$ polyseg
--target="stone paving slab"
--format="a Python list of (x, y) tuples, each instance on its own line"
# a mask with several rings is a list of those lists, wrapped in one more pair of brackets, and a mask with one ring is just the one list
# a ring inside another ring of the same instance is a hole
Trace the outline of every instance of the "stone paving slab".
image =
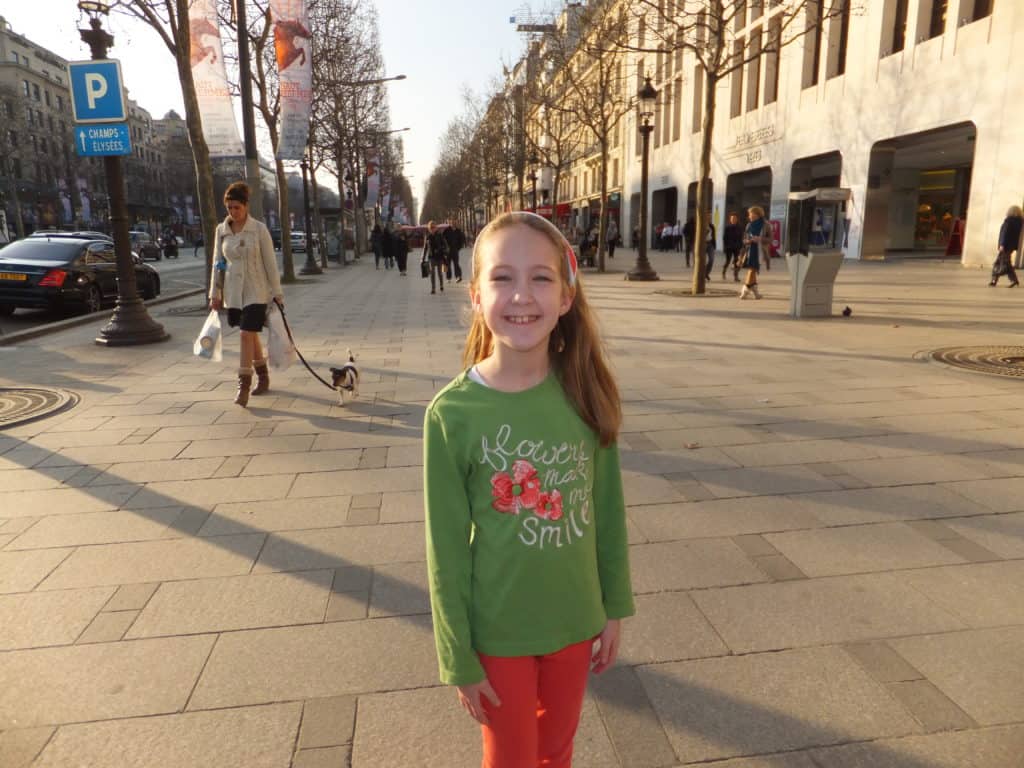
[(300, 498), (333, 495), (352, 495), (358, 493), (417, 490), (422, 489), (423, 481), (423, 471), (421, 467), (378, 469), (355, 471), (318, 472), (298, 475), (288, 494), (289, 498)]
[(868, 525), (766, 534), (765, 538), (810, 577), (826, 576), (961, 563), (964, 559), (939, 543), (929, 539), (901, 523), (881, 523)]
[(636, 614), (624, 622), (623, 629), (624, 640), (620, 657), (624, 664), (641, 664), (725, 655), (730, 652), (719, 635), (687, 594), (676, 592), (636, 595)]
[(126, 511), (112, 512), (88, 512), (76, 515), (55, 515), (51, 517), (44, 517), (7, 546), (6, 550), (40, 549), (46, 547), (79, 547), (91, 544), (114, 544), (168, 538), (168, 529), (181, 514), (181, 508), (168, 507), (143, 513)]
[(767, 468), (745, 468), (741, 470), (724, 470), (693, 473), (694, 477), (711, 491), (718, 498), (779, 495), (838, 489), (839, 486), (809, 469), (798, 466), (780, 466)]
[(40, 589), (62, 589), (79, 587), (113, 585), (245, 574), (249, 572), (264, 542), (263, 534), (250, 534), (201, 539), (189, 539), (113, 544), (83, 547), (76, 550), (41, 585)]
[(638, 594), (676, 590), (692, 589), (735, 584), (748, 584), (767, 581), (766, 577), (731, 540), (709, 539), (694, 543), (685, 541), (632, 546), (630, 556), (634, 591)]
[(113, 594), (113, 589), (109, 588), (84, 589), (37, 593), (25, 593), (0, 596), (0, 651), (18, 649), (70, 644), (74, 641)]
[(15, 552), (0, 552), (0, 594), (26, 592), (32, 590), (66, 559), (72, 551), (71, 549), (44, 549), (46, 550)]
[(817, 648), (777, 653), (681, 662), (639, 668), (640, 677), (668, 734), (670, 742), (683, 763), (753, 755), (847, 742), (853, 740), (917, 733), (920, 726), (850, 658), (836, 648)]
[(323, 529), (307, 531), (292, 531), (271, 534), (254, 568), (254, 573), (341, 567), (351, 565), (376, 565), (380, 564), (423, 561), (426, 557), (422, 525), (402, 524)]
[(792, 648), (801, 646), (855, 641), (963, 629), (967, 624), (892, 574), (871, 574), (741, 587), (705, 590), (691, 594), (694, 601), (731, 649), (737, 653)]
[(429, 620), (424, 617), (402, 617), (239, 632), (222, 635), (203, 672), (189, 705), (189, 710), (210, 709), (282, 701), (423, 687), (437, 683), (437, 666)]
[(259, 531), (280, 531), (327, 528), (347, 524), (350, 501), (349, 497), (341, 496), (306, 499), (300, 504), (293, 500), (283, 500), (218, 504), (197, 534), (202, 537)]
[(130, 483), (145, 484), (167, 481), (186, 481), (201, 480), (212, 477), (224, 460), (218, 458), (210, 459), (185, 459), (179, 458), (173, 461), (168, 460), (113, 463), (88, 484), (94, 486)]
[(316, 623), (324, 619), (334, 571), (314, 571), (291, 574), (274, 574), (180, 581), (161, 584), (126, 635), (129, 639), (159, 636), (180, 635)]
[(802, 498), (794, 499), (787, 497), (742, 497), (738, 498), (658, 505), (632, 506), (627, 510), (631, 519), (643, 533), (647, 540), (654, 542), (696, 538), (719, 537), (817, 527), (821, 525), (819, 519), (802, 504)]
[[(245, 478), (234, 478), (179, 481), (153, 482), (142, 487), (134, 486), (135, 492), (129, 496), (131, 507), (141, 509), (185, 504), (208, 508), (218, 503), (271, 500), (284, 498), (295, 481), (295, 475), (287, 474)], [(212, 459), (212, 463), (219, 465), (220, 459)]]
[(958, 456), (910, 456), (908, 457), (892, 457), (859, 461), (846, 461), (837, 463), (845, 472), (861, 479), (873, 486), (885, 486), (908, 485), (964, 480), (975, 480), (989, 476), (986, 471), (975, 463), (969, 462)]
[(0, 486), (0, 507), (7, 518), (30, 517), (38, 517), (49, 514), (72, 514), (99, 511), (116, 510), (121, 504), (116, 489), (100, 489), (85, 491), (78, 489), (53, 489), (33, 491), (5, 492)]
[(975, 503), (945, 486), (935, 485), (906, 485), (895, 487), (868, 488), (804, 494), (793, 498), (794, 504), (809, 511), (826, 525), (833, 526), (904, 520), (958, 517), (967, 514), (984, 514), (989, 512), (988, 508)]
[[(72, 465), (106, 465), (121, 462), (169, 460), (175, 458), (188, 443), (182, 442), (167, 442), (165, 443), (121, 445), (86, 445), (61, 448), (42, 461), (38, 466), (45, 467), (54, 467)], [(104, 431), (93, 434), (108, 434)]]
[(423, 493), (416, 491), (407, 491), (403, 492), (386, 492), (382, 494), (380, 510), (380, 523), (409, 522), (422, 521), (425, 517), (423, 502)]
[(361, 452), (358, 448), (347, 450), (319, 451), (310, 451), (291, 453), (259, 454), (254, 455), (241, 475), (246, 476), (291, 473), (307, 473), (337, 470), (350, 470), (358, 468)]
[(812, 751), (816, 764), (830, 768), (876, 768), (883, 765), (887, 768), (1020, 768), (1024, 747), (1024, 726), (1013, 726), (891, 739)]
[(150, 766), (162, 768), (195, 768), (199, 766), (216, 766), (220, 768), (287, 768), (291, 765), (292, 749), (301, 714), (301, 704), (289, 703), (217, 711), (178, 714), (61, 726), (32, 768), (66, 768), (73, 765), (94, 768), (124, 768), (128, 766)]
[[(1024, 627), (1017, 627), (975, 630), (941, 635), (933, 635), (891, 641), (892, 647), (918, 669), (948, 697), (980, 724), (991, 725), (1024, 721)], [(950, 664), (949, 659), (956, 659), (956, 664)]]
[(1024, 570), (1024, 560), (1010, 562), (984, 563), (917, 570), (900, 575), (900, 580), (910, 585), (974, 628), (1014, 625), (1024, 625)]
[(1024, 512), (948, 520), (946, 525), (959, 534), (1004, 558), (1024, 558)]
[(184, 707), (214, 643), (215, 636), (193, 636), (90, 645), (14, 651), (0, 654), (0, 729), (23, 728), (32, 726), (170, 713), (179, 711)]
[(29, 728), (0, 732), (0, 764), (7, 768), (28, 768), (32, 762), (41, 751), (52, 736), (55, 728), (51, 726), (42, 726), (34, 728)]

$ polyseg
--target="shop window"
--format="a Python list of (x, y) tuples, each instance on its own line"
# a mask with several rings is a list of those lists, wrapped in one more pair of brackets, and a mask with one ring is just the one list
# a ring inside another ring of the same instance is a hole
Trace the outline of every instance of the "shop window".
[(694, 67), (693, 84), (693, 99), (692, 122), (691, 129), (693, 133), (697, 133), (701, 131), (703, 114), (702, 110), (704, 78), (702, 67), (699, 64)]
[(682, 108), (682, 78), (678, 77), (675, 81), (674, 90), (674, 109), (673, 122), (672, 141), (676, 141), (680, 139), (681, 134)]
[(730, 117), (738, 117), (742, 112), (743, 68), (742, 64), (745, 48), (743, 40), (734, 41), (733, 56), (734, 69), (731, 78), (731, 96)]
[(762, 33), (759, 28), (751, 32), (749, 48), (748, 52), (750, 59), (747, 65), (747, 80), (746, 111), (752, 111), (757, 109), (760, 95), (760, 78)]
[(779, 69), (782, 22), (780, 17), (776, 16), (770, 23), (768, 35), (768, 45), (766, 50), (765, 63), (764, 104), (770, 104), (776, 102), (778, 97)]
[(829, 21), (829, 49), (827, 65), (827, 78), (832, 78), (845, 74), (848, 44), (850, 16), (850, 5), (849, 0), (838, 0), (832, 11), (833, 15)]

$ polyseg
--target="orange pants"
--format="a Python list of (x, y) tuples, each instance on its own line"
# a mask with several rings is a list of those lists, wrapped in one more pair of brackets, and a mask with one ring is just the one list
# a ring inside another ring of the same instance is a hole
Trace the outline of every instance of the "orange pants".
[(490, 724), (482, 727), (483, 745), (483, 768), (570, 768), (575, 734), (578, 726), (592, 655), (592, 641), (588, 640), (544, 656), (506, 657), (479, 656), (488, 679), (501, 701), (501, 707), (494, 707), (484, 698), (483, 705)]

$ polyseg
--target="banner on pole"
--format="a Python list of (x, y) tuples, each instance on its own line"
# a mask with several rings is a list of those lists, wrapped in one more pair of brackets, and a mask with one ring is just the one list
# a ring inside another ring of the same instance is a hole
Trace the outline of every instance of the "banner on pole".
[(214, 0), (191, 0), (189, 9), (190, 59), (204, 136), (211, 157), (224, 157), (243, 156), (244, 152), (236, 122), (224, 62), (216, 8)]
[(275, 51), (278, 66), (281, 109), (278, 146), (276, 150), (277, 158), (283, 160), (301, 160), (305, 151), (308, 138), (312, 94), (311, 41), (306, 0), (271, 0), (270, 7), (273, 24)]
[(376, 150), (371, 150), (366, 159), (366, 170), (367, 190), (366, 197), (364, 201), (364, 209), (368, 210), (375, 209), (380, 195), (380, 180), (379, 157)]

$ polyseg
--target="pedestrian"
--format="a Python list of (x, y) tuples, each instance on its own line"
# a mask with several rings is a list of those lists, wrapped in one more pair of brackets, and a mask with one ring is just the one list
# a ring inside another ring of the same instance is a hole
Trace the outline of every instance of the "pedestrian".
[(637, 249), (639, 244), (639, 229), (638, 225), (634, 225), (632, 232), (632, 248)]
[(374, 224), (370, 237), (370, 245), (375, 258), (375, 269), (379, 270), (381, 261), (383, 257), (383, 232), (379, 224)]
[(614, 258), (614, 252), (619, 236), (619, 231), (616, 222), (614, 220), (609, 221), (605, 237), (607, 246), (609, 259)]
[[(240, 356), (238, 374), (238, 387), (234, 403), (245, 407), (251, 395), (262, 395), (269, 390), (269, 374), (267, 360), (261, 345), (260, 334), (266, 321), (267, 307), (271, 299), (283, 305), (283, 294), (271, 235), (265, 224), (248, 215), (250, 189), (244, 182), (234, 182), (225, 190), (224, 201), (229, 216), (215, 229), (213, 258), (216, 266), (212, 271), (209, 294), (211, 310), (227, 309), (228, 325), (240, 328)], [(254, 370), (257, 377), (256, 387), (250, 392)]]
[(622, 415), (618, 389), (601, 351), (596, 318), (583, 293), (570, 245), (548, 221), (527, 211), (502, 214), (483, 230), (474, 249), (471, 294), (473, 316), (463, 356), (464, 370), (436, 396), (426, 411), (424, 424), (425, 504), (428, 577), (441, 681), (457, 687), (460, 704), (481, 724), (484, 767), (569, 766), (589, 671), (600, 674), (615, 662), (621, 639), (621, 620), (634, 613), (629, 571), (626, 520), (617, 442)]
[(706, 262), (705, 279), (711, 281), (711, 274), (715, 257), (716, 247), (716, 230), (714, 224), (709, 221), (706, 236)]
[(444, 292), (445, 269), (447, 256), (447, 245), (443, 234), (433, 221), (428, 221), (428, 233), (424, 239), (423, 260), (428, 262), (429, 266), (431, 287), (431, 295), (436, 293), (435, 275), (440, 284), (440, 291)]
[(391, 231), (389, 239), (389, 244), (392, 251), (392, 255), (401, 276), (407, 276), (407, 265), (409, 250), (408, 242), (405, 233), (402, 231), (401, 226), (396, 224)]
[(689, 217), (681, 229), (682, 239), (684, 241), (685, 257), (686, 267), (690, 266), (696, 240), (696, 224), (693, 217)]
[(995, 286), (999, 278), (1004, 275), (1008, 277), (1010, 281), (1009, 287), (1016, 287), (1019, 283), (1011, 258), (1014, 251), (1019, 251), (1021, 242), (1022, 224), (1024, 224), (1024, 215), (1020, 206), (1012, 205), (1008, 210), (999, 232), (997, 256), (992, 270), (990, 286)]
[(723, 231), (723, 242), (724, 260), (721, 279), (725, 280), (728, 267), (732, 264), (734, 282), (740, 282), (738, 275), (740, 268), (739, 260), (741, 251), (743, 247), (743, 229), (739, 223), (738, 213), (731, 212), (728, 217), (728, 222)]
[(466, 241), (464, 235), (455, 222), (449, 221), (448, 226), (445, 230), (444, 234), (448, 251), (448, 276), (450, 281), (454, 273), (455, 283), (461, 283), (462, 279), (462, 271), (459, 259), (461, 249), (465, 247)]
[(743, 258), (743, 265), (748, 271), (739, 295), (739, 299), (743, 299), (752, 294), (757, 300), (762, 298), (757, 286), (757, 278), (760, 268), (760, 257), (765, 247), (770, 243), (770, 235), (767, 230), (764, 210), (759, 206), (753, 206), (748, 209), (749, 222), (744, 232), (743, 240), (746, 254)]

